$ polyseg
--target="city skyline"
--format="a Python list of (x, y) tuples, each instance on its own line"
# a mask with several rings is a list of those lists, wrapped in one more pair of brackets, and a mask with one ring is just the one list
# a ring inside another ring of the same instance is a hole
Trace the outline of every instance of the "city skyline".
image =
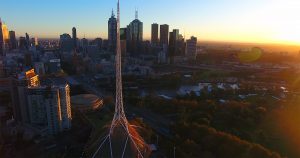
[[(300, 45), (300, 29), (298, 29), (300, 21), (294, 19), (300, 19), (300, 15), (299, 11), (300, 3), (295, 0), (290, 0), (286, 1), (280, 0), (276, 0), (271, 3), (266, 0), (262, 1), (256, 0), (249, 2), (242, 2), (235, 0), (223, 0), (216, 2), (210, 2), (203, 0), (192, 0), (188, 1), (178, 0), (167, 0), (163, 1), (155, 0), (129, 0), (127, 3), (121, 2), (124, 7), (123, 12), (124, 17), (121, 23), (121, 27), (126, 27), (135, 17), (135, 9), (139, 9), (139, 18), (144, 24), (144, 39), (151, 40), (151, 23), (164, 24), (169, 24), (170, 30), (177, 29), (187, 38), (194, 36), (203, 41), (247, 42), (254, 43), (269, 43), (292, 44)], [(67, 0), (62, 2), (58, 1), (45, 1), (41, 2), (34, 0), (30, 0), (16, 3), (16, 0), (1, 2), (0, 10), (2, 10), (1, 17), (10, 30), (16, 31), (16, 37), (23, 36), (27, 32), (34, 37), (45, 38), (59, 38), (60, 34), (67, 33), (71, 34), (71, 28), (76, 26), (79, 38), (94, 38), (99, 37), (107, 39), (107, 21), (111, 15), (111, 9), (117, 10), (114, 6), (115, 1), (103, 1), (99, 2), (91, 0), (85, 3)]]

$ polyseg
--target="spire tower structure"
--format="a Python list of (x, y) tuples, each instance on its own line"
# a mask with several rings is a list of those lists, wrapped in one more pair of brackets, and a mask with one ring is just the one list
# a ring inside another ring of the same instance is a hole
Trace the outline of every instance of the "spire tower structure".
[(0, 19), (0, 56), (3, 56), (4, 54), (4, 40), (3, 35), (2, 24), (1, 17)]
[(121, 57), (121, 51), (120, 32), (120, 15), (119, 0), (118, 0), (117, 17), (117, 34), (116, 53), (116, 90), (115, 111), (114, 118), (112, 124), (111, 130), (113, 130), (113, 128), (114, 124), (118, 124), (119, 123), (127, 125), (128, 123), (127, 119), (125, 115), (123, 103), (123, 95), (122, 90), (123, 92), (122, 85), (122, 73), (121, 62), (122, 64)]
[(112, 8), (111, 17), (115, 17), (114, 10)]
[(135, 19), (138, 19), (138, 9), (136, 9), (135, 12)]
[(145, 158), (149, 156), (149, 150), (148, 146), (141, 137), (136, 130), (134, 126), (129, 123), (126, 117), (123, 104), (122, 73), (122, 67), (120, 33), (120, 13), (119, 0), (118, 0), (117, 7), (117, 29), (116, 52), (116, 86), (115, 111), (113, 119), (110, 125), (109, 132), (102, 140), (96, 151), (92, 157), (95, 158), (102, 157), (119, 158), (119, 157), (123, 158), (132, 157), (141, 158)]

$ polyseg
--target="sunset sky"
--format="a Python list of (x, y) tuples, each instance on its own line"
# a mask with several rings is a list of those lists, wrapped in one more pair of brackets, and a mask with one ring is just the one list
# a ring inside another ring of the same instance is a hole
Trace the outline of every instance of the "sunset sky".
[[(144, 24), (144, 35), (145, 39), (150, 39), (151, 23), (165, 24), (169, 24), (171, 29), (180, 29), (180, 33), (184, 34), (188, 37), (193, 35), (198, 37), (199, 40), (214, 41), (226, 41), (247, 42), (270, 43), (300, 44), (300, 0), (121, 0), (121, 27), (125, 27), (128, 23), (134, 19), (134, 12), (137, 7), (139, 11), (139, 18)], [(88, 38), (100, 37), (107, 38), (107, 21), (111, 14), (112, 8), (116, 9), (116, 0), (2, 0), (0, 7), (0, 14), (1, 18), (7, 25), (10, 30), (14, 30), (20, 36), (27, 32), (31, 35), (41, 38), (58, 38), (61, 33), (70, 33), (73, 26), (77, 28), (79, 37), (83, 37), (84, 35)]]

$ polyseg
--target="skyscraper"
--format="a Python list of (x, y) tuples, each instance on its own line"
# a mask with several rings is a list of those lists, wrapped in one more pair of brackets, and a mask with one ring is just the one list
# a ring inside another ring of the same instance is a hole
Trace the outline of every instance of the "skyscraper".
[(169, 33), (169, 54), (170, 62), (173, 63), (174, 56), (177, 55), (176, 52), (177, 46), (177, 42), (179, 38), (179, 31), (178, 29), (174, 29), (173, 31)]
[(160, 25), (160, 44), (161, 46), (166, 45), (168, 45), (169, 41), (169, 25), (163, 24), (165, 25)]
[(19, 49), (23, 49), (22, 50), (26, 49), (26, 44), (27, 46), (26, 39), (25, 37), (20, 37), (19, 40)]
[(187, 39), (186, 46), (186, 53), (185, 53), (188, 58), (188, 59), (192, 59), (192, 60), (196, 59), (197, 51), (197, 38), (193, 36), (188, 40)]
[(0, 78), (6, 77), (5, 76), (4, 63), (3, 59), (0, 58)]
[(129, 31), (128, 38), (130, 52), (135, 54), (138, 53), (139, 49), (140, 45), (141, 46), (143, 39), (143, 24), (138, 18), (138, 13), (136, 10), (135, 20), (132, 21), (128, 26), (127, 31)]
[(64, 85), (57, 85), (49, 87), (46, 86), (42, 87), (29, 87), (27, 90), (27, 94), (29, 118), (29, 122), (33, 127), (38, 126), (47, 127), (48, 134), (56, 134), (62, 131), (67, 130), (71, 128), (71, 121), (72, 117), (71, 114), (70, 93), (70, 89), (68, 84)]
[(63, 85), (58, 86), (60, 97), (61, 114), (62, 116), (62, 130), (67, 130), (71, 128), (71, 121), (72, 117), (71, 110), (71, 104), (70, 99), (71, 101), (70, 94), (70, 86), (67, 84)]
[(100, 51), (102, 48), (103, 41), (102, 38), (97, 38), (93, 40), (92, 43), (97, 46)]
[(121, 42), (120, 40), (121, 44), (121, 51), (122, 55), (126, 55), (127, 49), (127, 37), (128, 33), (127, 32), (127, 28), (120, 28), (120, 38)]
[(26, 46), (27, 50), (30, 46), (30, 38), (28, 33), (25, 34), (26, 42), (27, 48)]
[(4, 45), (3, 48), (4, 50), (8, 50), (9, 48), (9, 32), (7, 27), (8, 26), (3, 23), (2, 25), (2, 29), (3, 41)]
[(84, 55), (88, 54), (87, 53), (87, 49), (89, 45), (89, 43), (88, 39), (84, 38), (81, 40), (81, 47), (83, 50)]
[(60, 35), (60, 44), (59, 42), (60, 46), (60, 50), (64, 52), (71, 52), (73, 49), (73, 40), (70, 35), (65, 33), (65, 34)]
[(174, 29), (173, 32), (170, 32), (169, 45), (170, 50), (172, 54), (175, 54), (176, 44), (179, 39), (179, 30), (178, 29)]
[(151, 31), (151, 44), (153, 45), (157, 45), (159, 40), (158, 37), (158, 33), (159, 25), (155, 23), (151, 25), (153, 26), (150, 28), (152, 28)]
[(34, 46), (38, 46), (39, 45), (38, 38), (36, 36), (34, 39), (33, 37), (33, 42)]
[(2, 22), (0, 17), (0, 56), (3, 56), (4, 54), (4, 49), (3, 51), (4, 47), (4, 42), (2, 28)]
[(77, 32), (75, 27), (73, 27), (72, 30), (72, 36), (74, 48), (74, 50), (77, 49)]
[(17, 42), (16, 38), (15, 31), (9, 31), (9, 40), (10, 38), (9, 46), (11, 50), (14, 49), (18, 48), (17, 47)]
[(117, 33), (117, 18), (116, 20), (113, 10), (110, 19), (109, 17), (108, 24), (108, 43), (109, 51), (115, 51), (116, 47)]
[(28, 110), (27, 97), (27, 88), (30, 87), (39, 87), (40, 85), (39, 76), (35, 74), (35, 73), (34, 69), (30, 69), (28, 70), (23, 72), (19, 74), (18, 74), (16, 78), (11, 78), (11, 92), (12, 106), (14, 119), (18, 122), (27, 123), (29, 122)]
[(127, 28), (120, 28), (120, 40), (126, 40), (127, 38)]
[(175, 54), (181, 56), (185, 54), (186, 45), (184, 37), (180, 34), (179, 35), (177, 42), (176, 40)]

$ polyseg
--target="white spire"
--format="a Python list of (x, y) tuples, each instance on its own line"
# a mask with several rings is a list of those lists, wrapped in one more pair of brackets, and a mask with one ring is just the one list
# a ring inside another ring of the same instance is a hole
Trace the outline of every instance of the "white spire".
[[(122, 69), (121, 67), (122, 61), (120, 35), (120, 7), (119, 0), (118, 0), (117, 9), (117, 32), (116, 55), (116, 94), (115, 109), (115, 113), (113, 119), (111, 123), (109, 132), (107, 136), (103, 138), (102, 142), (94, 154), (92, 158), (96, 158), (98, 156), (98, 152), (102, 150), (105, 143), (108, 143), (110, 151), (110, 157), (112, 158), (117, 154), (112, 151), (114, 150), (115, 152), (115, 148), (112, 147), (116, 147), (116, 150), (117, 150), (121, 149), (122, 153), (122, 158), (128, 156), (125, 156), (129, 147), (127, 146), (133, 147), (135, 148), (137, 152), (135, 157), (143, 158), (144, 156), (144, 150), (146, 153), (146, 145), (143, 139), (139, 137), (135, 136), (138, 134), (132, 131), (136, 130), (131, 126), (126, 117), (123, 105), (122, 80)], [(119, 138), (126, 140), (124, 144), (120, 141), (121, 144), (118, 144), (112, 145), (112, 139), (116, 139), (117, 138), (113, 138), (116, 131), (117, 135), (119, 131), (120, 132), (124, 132), (124, 138)], [(116, 129), (120, 129), (124, 131), (122, 131), (114, 130)], [(117, 145), (121, 147), (117, 148)]]

